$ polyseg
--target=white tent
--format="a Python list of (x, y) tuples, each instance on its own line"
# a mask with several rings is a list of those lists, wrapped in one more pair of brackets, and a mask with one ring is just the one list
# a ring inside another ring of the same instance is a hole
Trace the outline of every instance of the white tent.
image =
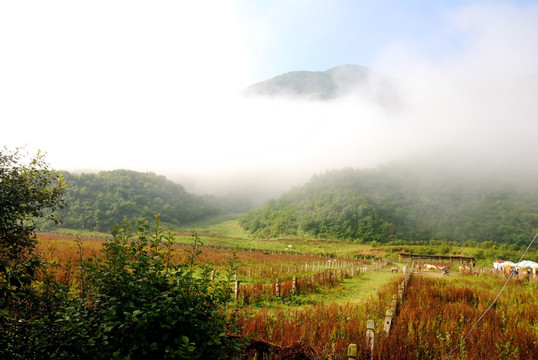
[(538, 263), (537, 263), (533, 261), (528, 260), (524, 260), (516, 264), (516, 267), (521, 268), (538, 268)]
[(511, 268), (515, 267), (515, 263), (508, 261), (505, 261), (501, 262), (497, 262), (493, 263), (493, 265), (494, 269), (498, 269), (501, 270), (505, 268), (507, 264), (510, 268)]
[(504, 269), (507, 264), (510, 268), (538, 268), (538, 263), (528, 260), (523, 260), (523, 261), (516, 263), (510, 262), (512, 261), (496, 262), (492, 266), (496, 269)]

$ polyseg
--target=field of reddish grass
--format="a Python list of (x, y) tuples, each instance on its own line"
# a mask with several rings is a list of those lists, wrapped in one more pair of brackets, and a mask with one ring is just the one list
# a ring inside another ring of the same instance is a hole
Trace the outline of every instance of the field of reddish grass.
[[(283, 310), (264, 308), (248, 312), (240, 320), (241, 334), (278, 347), (307, 346), (318, 359), (347, 359), (346, 350), (350, 343), (357, 344), (359, 359), (369, 358), (365, 337), (367, 319), (374, 320), (376, 331), (373, 359), (538, 359), (538, 283), (515, 279), (510, 282), (497, 302), (469, 334), (475, 323), (493, 301), (504, 283), (504, 279), (488, 274), (478, 276), (454, 274), (449, 277), (431, 277), (423, 274), (413, 278), (395, 317), (389, 335), (382, 332), (385, 314), (403, 276), (396, 276), (371, 299), (361, 304), (318, 303), (314, 305), (288, 307)], [(291, 294), (291, 277), (298, 276), (298, 291), (308, 291), (312, 279), (324, 272), (327, 259), (321, 257), (244, 251), (237, 253), (239, 279), (246, 284), (242, 297), (236, 304), (242, 307), (260, 299), (267, 302), (280, 301)], [(105, 239), (80, 238), (80, 248), (74, 237), (39, 234), (39, 250), (48, 261), (57, 267), (57, 278), (68, 283), (81, 255), (85, 258), (99, 254), (99, 248)], [(213, 263), (217, 269), (226, 267), (231, 251), (212, 249), (204, 249), (197, 261), (201, 263)], [(275, 297), (272, 288), (276, 277), (282, 280), (282, 297)], [(178, 261), (185, 258), (187, 247), (177, 246)], [(355, 260), (347, 259), (346, 266), (351, 264), (358, 269), (362, 264)]]

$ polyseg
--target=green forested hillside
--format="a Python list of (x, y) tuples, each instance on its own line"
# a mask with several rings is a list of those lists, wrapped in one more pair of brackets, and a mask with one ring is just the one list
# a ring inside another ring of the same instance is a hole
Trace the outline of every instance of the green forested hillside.
[[(108, 231), (114, 223), (123, 223), (124, 219), (152, 218), (155, 214), (160, 213), (162, 222), (172, 225), (181, 225), (189, 222), (196, 221), (227, 212), (243, 212), (249, 207), (245, 199), (230, 199), (207, 196), (200, 196), (188, 193), (182, 186), (152, 173), (143, 173), (126, 170), (116, 170), (89, 174), (82, 174), (78, 175), (64, 172), (64, 178), (67, 185), (65, 198), (66, 208), (59, 211), (66, 228), (104, 231)], [(53, 226), (46, 224), (45, 228)]]
[(241, 217), (240, 224), (257, 237), (305, 236), (319, 238), (339, 238), (362, 242), (399, 240), (412, 241), (416, 240), (487, 241), (524, 244), (538, 230), (538, 187), (513, 181), (503, 181), (489, 177), (458, 176), (450, 173), (426, 173), (418, 171), (409, 171), (396, 167), (386, 167), (373, 170), (358, 170), (348, 169), (328, 172), (315, 176), (304, 186), (293, 189), (279, 198), (268, 202), (263, 207), (250, 211)]

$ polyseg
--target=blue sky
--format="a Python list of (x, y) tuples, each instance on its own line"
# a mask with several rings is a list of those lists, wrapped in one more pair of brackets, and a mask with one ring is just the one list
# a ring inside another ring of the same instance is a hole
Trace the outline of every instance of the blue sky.
[[(246, 23), (259, 21), (269, 34), (248, 37), (247, 46), (251, 52), (258, 54), (256, 65), (259, 69), (261, 80), (287, 71), (298, 70), (323, 71), (335, 66), (350, 63), (374, 67), (385, 48), (399, 42), (411, 42), (418, 45), (422, 54), (434, 60), (459, 51), (464, 47), (469, 34), (451, 24), (450, 18), (456, 13), (467, 7), (478, 6), (504, 5), (521, 9), (537, 6), (537, 1), (461, 1), (455, 0), (423, 1), (392, 1), (388, 0), (370, 1), (266, 1), (248, 2), (256, 5), (240, 6), (238, 12), (241, 20)], [(375, 69), (384, 72), (390, 72), (390, 69)]]
[(399, 39), (410, 38), (426, 43), (432, 53), (449, 51), (458, 46), (462, 39), (457, 36), (444, 33), (443, 25), (447, 20), (443, 17), (459, 2), (429, 1), (332, 1), (328, 2), (288, 2), (276, 11), (270, 7), (272, 2), (267, 2), (244, 16), (253, 15), (267, 21), (269, 28), (274, 30), (274, 38), (267, 42), (261, 61), (264, 73), (268, 71), (277, 74), (292, 70), (301, 70), (322, 71), (340, 64), (350, 63), (371, 66), (382, 48)]
[[(523, 158), (535, 147), (531, 134), (538, 133), (536, 78), (538, 71), (538, 1), (340, 1), (336, 0), (212, 1), (109, 1), (75, 2), (66, 0), (29, 2), (0, 2), (0, 144), (12, 147), (24, 145), (47, 152), (51, 167), (74, 171), (90, 171), (120, 168), (156, 172), (179, 179), (211, 179), (216, 183), (225, 178), (268, 179), (275, 176), (295, 185), (309, 178), (312, 173), (340, 167), (370, 167), (389, 161), (437, 151), (485, 160)], [(243, 100), (238, 94), (245, 86), (294, 70), (320, 71), (344, 64), (363, 65), (399, 80), (404, 112), (390, 114), (365, 102), (342, 101), (328, 104), (286, 101)]]

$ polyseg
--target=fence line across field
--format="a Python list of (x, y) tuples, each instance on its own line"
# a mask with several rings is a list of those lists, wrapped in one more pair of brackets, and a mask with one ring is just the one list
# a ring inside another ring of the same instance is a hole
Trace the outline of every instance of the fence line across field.
[[(353, 277), (363, 274), (369, 271), (375, 271), (387, 265), (388, 261), (381, 261), (381, 262), (368, 265), (357, 266), (353, 263), (347, 262), (340, 267), (337, 266), (333, 267), (322, 268), (318, 271), (314, 271), (308, 274), (304, 273), (302, 277), (297, 276), (298, 272), (294, 274), (291, 280), (282, 281), (280, 277), (277, 277), (272, 280), (272, 288), (271, 295), (278, 297), (283, 297), (286, 295), (283, 290), (285, 282), (289, 285), (291, 281), (291, 295), (295, 295), (301, 291), (300, 280), (304, 282), (309, 282), (311, 286), (329, 284), (346, 278)], [(236, 270), (233, 275), (234, 285), (234, 299), (237, 301), (241, 300), (245, 290), (258, 284), (241, 284)], [(249, 279), (252, 275), (252, 268), (248, 268), (247, 272)], [(214, 272), (211, 272), (211, 278), (214, 279)], [(271, 271), (271, 275), (281, 275), (282, 273), (273, 274)], [(262, 286), (268, 286), (268, 284), (262, 284)], [(261, 267), (259, 270), (261, 275)], [(315, 268), (313, 265), (311, 268)]]

